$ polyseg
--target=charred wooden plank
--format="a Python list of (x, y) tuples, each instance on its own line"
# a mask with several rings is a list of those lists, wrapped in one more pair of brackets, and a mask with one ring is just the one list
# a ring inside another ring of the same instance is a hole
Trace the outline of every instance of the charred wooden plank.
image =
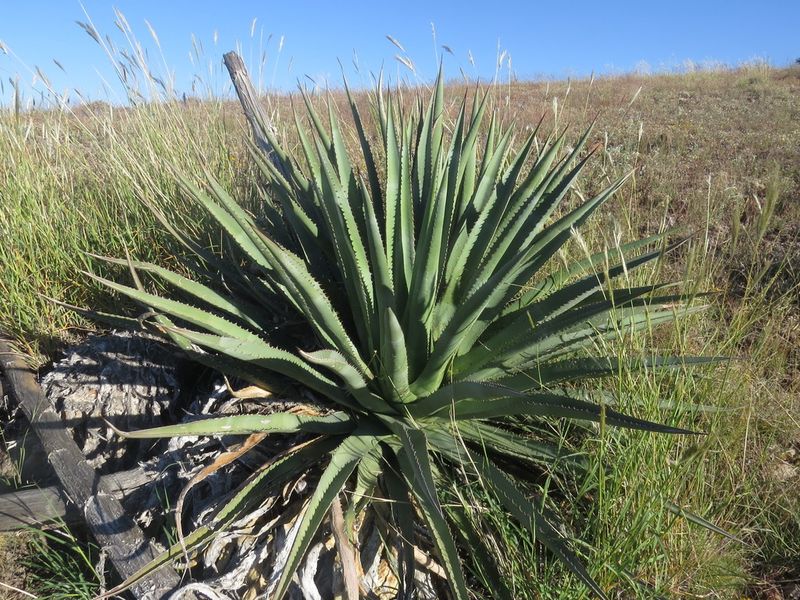
[[(122, 578), (126, 579), (154, 559), (158, 553), (145, 537), (141, 529), (124, 511), (108, 481), (103, 481), (90, 466), (43, 392), (30, 368), (6, 339), (0, 338), (0, 362), (10, 394), (15, 398), (39, 438), (66, 495), (79, 511), (99, 545), (105, 550), (109, 560)], [(162, 598), (179, 584), (179, 579), (172, 567), (165, 567), (151, 575), (131, 589), (135, 597), (150, 599)]]

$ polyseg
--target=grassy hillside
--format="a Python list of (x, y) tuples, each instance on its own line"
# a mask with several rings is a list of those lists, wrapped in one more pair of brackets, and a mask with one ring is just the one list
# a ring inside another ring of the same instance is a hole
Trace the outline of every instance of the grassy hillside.
[[(724, 71), (560, 82), (499, 84), (492, 95), (504, 118), (526, 132), (543, 117), (547, 129), (569, 125), (575, 138), (596, 116), (592, 160), (576, 192), (588, 196), (632, 168), (635, 176), (573, 243), (571, 252), (593, 251), (676, 226), (693, 235), (689, 243), (657, 264), (659, 277), (695, 291), (714, 291), (708, 310), (679, 326), (616, 342), (624, 352), (643, 352), (645, 347), (696, 354), (733, 356), (737, 360), (717, 369), (637, 377), (621, 372), (616, 390), (639, 416), (659, 420), (664, 410), (697, 419), (708, 435), (694, 438), (606, 432), (581, 442), (595, 464), (592, 484), (577, 485), (561, 502), (572, 517), (571, 532), (589, 544), (583, 551), (595, 577), (608, 589), (617, 589), (623, 597), (653, 595), (730, 598), (751, 597), (777, 598), (784, 583), (800, 577), (800, 394), (800, 120), (800, 70), (758, 67)], [(247, 130), (235, 103), (210, 101), (114, 109), (102, 104), (65, 112), (0, 112), (0, 327), (42, 358), (89, 325), (44, 297), (101, 309), (117, 303), (80, 273), (100, 269), (84, 252), (153, 260), (173, 265), (178, 252), (142, 202), (154, 202), (187, 229), (205, 231), (203, 224), (176, 192), (170, 165), (192, 172), (207, 168), (244, 198), (248, 197), (248, 160), (242, 140)], [(556, 564), (542, 557), (536, 548), (500, 511), (486, 516), (497, 533), (492, 541), (521, 597), (575, 598), (586, 592)], [(737, 538), (725, 538), (679, 517), (667, 508), (671, 503), (700, 515)], [(279, 129), (290, 123), (289, 97), (270, 98)], [(465, 93), (462, 83), (448, 87), (452, 99)], [(690, 404), (705, 407), (696, 417)]]

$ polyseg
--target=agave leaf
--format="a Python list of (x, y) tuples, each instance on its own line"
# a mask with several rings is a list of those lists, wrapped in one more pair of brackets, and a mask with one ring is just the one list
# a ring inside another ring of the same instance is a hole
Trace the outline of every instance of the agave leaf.
[(431, 416), (444, 410), (453, 407), (456, 403), (466, 399), (473, 399), (488, 400), (494, 398), (503, 398), (515, 392), (510, 388), (493, 382), (463, 380), (465, 381), (455, 381), (441, 387), (431, 394), (420, 398), (410, 405), (409, 409), (412, 415), (417, 418)]
[(313, 189), (313, 181), (320, 181), (321, 177), (321, 168), (315, 148), (310, 142), (303, 126), (300, 121), (299, 117), (295, 111), (294, 116), (295, 129), (308, 167), (311, 172), (311, 176), (309, 180), (309, 192)]
[(316, 134), (319, 138), (325, 148), (329, 153), (329, 159), (334, 161), (333, 150), (333, 145), (332, 141), (320, 119), (318, 114), (314, 107), (308, 94), (304, 89), (301, 89), (301, 96), (306, 107), (307, 113), (311, 120)]
[(242, 250), (259, 266), (269, 272), (272, 267), (257, 244), (256, 244), (242, 223), (250, 219), (245, 215), (238, 220), (226, 209), (218, 204), (185, 177), (178, 175), (178, 180), (182, 188), (210, 214), (214, 219), (231, 237)]
[[(624, 263), (617, 264), (605, 271), (589, 275), (572, 284), (565, 286), (539, 302), (529, 305), (528, 311), (536, 322), (542, 322), (554, 318), (573, 307), (583, 302), (596, 292), (601, 291), (605, 283), (621, 275), (629, 272), (658, 258), (663, 254), (661, 250), (643, 254)], [(650, 287), (653, 292), (664, 288), (671, 284), (658, 284)], [(683, 243), (682, 240), (664, 249), (664, 254)], [(615, 290), (609, 290), (607, 294), (613, 294)]]
[[(374, 274), (374, 287), (375, 311), (374, 328), (372, 332), (373, 340), (383, 348), (389, 335), (386, 329), (388, 325), (385, 320), (385, 313), (387, 309), (392, 311), (396, 308), (393, 284), (389, 264), (387, 260), (380, 231), (380, 225), (373, 209), (373, 200), (367, 195), (364, 203), (367, 232), (367, 243)], [(366, 189), (361, 182), (359, 186), (365, 195)]]
[[(447, 366), (462, 346), (471, 347), (490, 323), (501, 313), (503, 308), (516, 293), (517, 286), (531, 277), (535, 272), (566, 240), (571, 228), (582, 222), (620, 187), (626, 178), (622, 178), (596, 197), (563, 217), (536, 237), (530, 246), (523, 246), (516, 257), (508, 260), (501, 266), (493, 270), (487, 279), (461, 303), (437, 342), (424, 369), (412, 386), (412, 390), (419, 395), (436, 388), (441, 381)], [(488, 352), (486, 346), (481, 346), (478, 351)], [(509, 286), (509, 279), (518, 283)]]
[(349, 180), (345, 185), (338, 179), (333, 166), (319, 142), (317, 142), (317, 150), (322, 170), (322, 177), (319, 183), (322, 209), (330, 231), (341, 273), (341, 279), (348, 291), (349, 299), (354, 310), (354, 321), (365, 348), (373, 348), (373, 323), (375, 319), (372, 277), (362, 232), (365, 228), (363, 223), (359, 224), (355, 218), (359, 211), (353, 209), (350, 199), (358, 194), (348, 193)]
[(453, 416), (456, 420), (486, 419), (524, 415), (532, 416), (576, 419), (597, 422), (604, 421), (607, 425), (655, 432), (677, 434), (695, 434), (692, 431), (651, 422), (626, 415), (603, 405), (594, 404), (566, 396), (542, 393), (522, 394), (515, 393), (509, 397), (486, 400), (465, 399), (454, 405)]
[(383, 451), (380, 446), (376, 446), (367, 453), (358, 465), (355, 484), (353, 488), (349, 505), (345, 515), (345, 529), (351, 535), (354, 531), (354, 524), (358, 515), (363, 513), (365, 508), (374, 498), (375, 491), (378, 485), (379, 478), (383, 472)]
[(355, 345), (346, 331), (330, 300), (320, 285), (311, 275), (302, 259), (278, 246), (267, 238), (263, 239), (270, 249), (275, 261), (276, 271), (287, 288), (295, 295), (295, 299), (299, 302), (308, 321), (326, 342), (340, 351), (366, 377), (369, 373), (369, 369), (361, 358)]
[[(358, 136), (361, 149), (364, 159), (372, 197), (377, 199), (381, 197), (380, 177), (377, 168), (375, 158), (368, 140), (365, 128), (359, 111), (350, 89), (345, 78), (344, 83), (345, 89)], [(378, 221), (381, 222), (383, 214), (381, 204), (375, 204), (375, 210), (378, 214)]]
[(259, 328), (261, 325), (255, 315), (251, 316), (250, 311), (244, 309), (245, 303), (240, 300), (234, 301), (204, 285), (152, 263), (137, 261), (128, 261), (91, 254), (93, 257), (113, 264), (128, 265), (137, 270), (154, 274), (179, 290), (220, 310), (232, 316), (245, 322), (252, 327)]
[(190, 436), (247, 435), (255, 433), (273, 433), (280, 434), (300, 432), (314, 433), (331, 435), (349, 433), (354, 429), (355, 423), (354, 419), (342, 411), (323, 416), (310, 416), (283, 412), (262, 415), (250, 414), (201, 419), (179, 424), (144, 429), (128, 432), (121, 431), (109, 423), (115, 433), (125, 438), (138, 439)]
[(199, 350), (192, 349), (190, 341), (190, 347), (182, 350), (187, 356), (200, 365), (225, 373), (230, 377), (237, 377), (251, 384), (272, 392), (286, 394), (290, 396), (298, 396), (298, 392), (294, 387), (294, 382), (282, 376), (256, 365), (224, 355), (214, 354)]
[[(577, 344), (595, 338), (599, 339), (605, 331), (633, 329), (642, 324), (663, 322), (663, 317), (674, 318), (678, 315), (674, 310), (658, 311), (659, 305), (671, 306), (686, 299), (679, 297), (636, 299), (652, 291), (652, 287), (637, 288), (633, 297), (619, 303), (612, 299), (606, 299), (573, 309), (543, 323), (536, 323), (532, 317), (525, 318), (526, 313), (505, 323), (505, 327), (464, 355), (456, 357), (454, 364), (454, 373), (470, 372), (472, 378), (483, 379), (474, 374), (484, 365), (502, 365), (509, 368), (515, 368), (532, 359), (540, 362), (553, 357), (548, 354), (555, 349), (563, 351), (575, 349)], [(697, 308), (682, 308), (683, 316), (696, 312)], [(527, 319), (528, 327), (523, 326)]]
[(493, 597), (502, 600), (512, 600), (515, 596), (507, 584), (507, 578), (501, 573), (492, 557), (494, 551), (484, 541), (487, 537), (474, 526), (468, 513), (474, 509), (462, 498), (457, 487), (454, 491), (461, 503), (457, 506), (450, 504), (445, 507), (448, 517), (454, 524), (453, 531), (460, 541), (462, 546), (471, 550), (470, 554), (471, 560), (475, 565), (478, 577)]
[(478, 137), (481, 132), (481, 125), (486, 109), (489, 93), (488, 89), (479, 101), (477, 87), (473, 99), (473, 109), (470, 123), (467, 130), (462, 149), (462, 154), (465, 158), (460, 163), (460, 170), (459, 179), (462, 187), (458, 190), (459, 196), (459, 203), (455, 217), (457, 222), (466, 222), (463, 218), (474, 192), (476, 176), (477, 144)]
[(505, 308), (502, 314), (504, 316), (508, 313), (524, 307), (559, 288), (570, 279), (589, 270), (593, 271), (611, 261), (624, 261), (628, 254), (661, 242), (676, 233), (674, 228), (661, 233), (627, 243), (617, 247), (606, 249), (581, 260), (560, 268), (540, 281), (526, 285), (522, 294)]
[(258, 336), (246, 329), (234, 323), (207, 311), (195, 308), (187, 304), (138, 290), (89, 273), (84, 273), (102, 284), (134, 300), (152, 308), (206, 329), (219, 335), (232, 337), (243, 340), (254, 341), (259, 340)]
[(551, 466), (565, 466), (585, 473), (588, 464), (585, 457), (569, 451), (558, 445), (528, 437), (524, 437), (509, 430), (500, 428), (484, 422), (460, 421), (451, 425), (455, 433), (466, 441), (477, 444), (486, 452), (497, 452), (508, 456)]
[(358, 464), (379, 442), (379, 438), (364, 431), (356, 431), (345, 439), (332, 453), (330, 462), (323, 473), (311, 498), (302, 516), (297, 536), (290, 550), (288, 558), (274, 591), (274, 598), (283, 598), (287, 591), (292, 578), (330, 507), (333, 500), (341, 491), (346, 481)]
[[(394, 256), (393, 260), (394, 288), (397, 300), (397, 314), (401, 314), (404, 310), (411, 284), (415, 255), (416, 225), (417, 221), (413, 191), (412, 176), (412, 161), (411, 122), (407, 126), (401, 129), (402, 135), (400, 153), (400, 169), (399, 196), (397, 223), (393, 232), (387, 231), (387, 240), (390, 233), (394, 236)], [(392, 146), (388, 144), (392, 137), (390, 131), (387, 140), (387, 156), (392, 150)], [(387, 202), (392, 199), (387, 196)]]
[(380, 413), (395, 412), (389, 403), (368, 389), (368, 383), (356, 369), (348, 363), (344, 356), (333, 350), (320, 350), (313, 352), (301, 352), (302, 356), (311, 362), (326, 367), (334, 372), (344, 380), (347, 389), (362, 408), (370, 412)]
[(607, 356), (609, 357), (592, 357), (572, 358), (559, 361), (538, 363), (531, 371), (520, 374), (513, 374), (506, 378), (501, 379), (499, 383), (520, 391), (536, 388), (546, 387), (560, 382), (613, 376), (624, 371), (639, 371), (654, 368), (671, 368), (710, 364), (717, 364), (731, 359), (725, 357), (676, 356), (628, 357)]
[(387, 379), (384, 391), (388, 397), (396, 398), (401, 402), (411, 402), (414, 398), (409, 389), (408, 371), (409, 367), (404, 333), (397, 318), (391, 308), (387, 308), (384, 313), (385, 322), (384, 329), (384, 336), (385, 344), (382, 350), (382, 358)]
[(390, 103), (387, 112), (385, 138), (385, 194), (373, 191), (373, 199), (384, 198), (383, 212), (385, 216), (385, 225), (384, 238), (386, 246), (386, 254), (393, 291), (397, 287), (405, 286), (401, 250), (395, 245), (401, 245), (399, 220), (401, 196), (400, 192), (401, 184), (401, 159), (394, 121), (393, 110)]
[[(352, 167), (343, 137), (342, 136), (338, 118), (335, 112), (333, 103), (329, 97), (327, 101), (332, 141), (334, 153), (336, 170), (338, 171), (340, 181), (342, 186), (346, 186), (351, 179), (352, 171)], [(359, 212), (354, 204), (352, 203), (357, 197), (351, 196), (351, 207), (354, 212)]]
[[(272, 192), (279, 197), (281, 211), (280, 218), (286, 221), (289, 226), (289, 231), (295, 236), (309, 263), (315, 265), (328, 265), (324, 258), (329, 249), (322, 242), (319, 238), (319, 216), (317, 208), (306, 196), (312, 196), (310, 182), (304, 181), (305, 188), (298, 189), (285, 180), (272, 162), (263, 159), (262, 152), (251, 144), (247, 146), (252, 158), (270, 184)], [(277, 232), (271, 231), (272, 236)]]
[[(477, 245), (478, 240), (485, 242), (486, 232), (492, 228), (493, 222), (504, 209), (507, 198), (497, 198), (498, 175), (506, 155), (511, 138), (510, 130), (501, 140), (493, 156), (489, 158), (488, 166), (479, 179), (478, 186), (470, 203), (477, 215), (477, 220), (471, 229), (464, 244), (452, 265), (448, 265), (447, 271), (452, 278), (449, 284), (450, 289), (445, 292), (445, 298), (455, 297), (457, 284), (467, 285), (471, 283), (468, 278), (471, 270), (468, 266), (476, 260), (476, 254), (481, 253), (485, 250)], [(468, 211), (464, 219), (471, 218)]]
[(512, 516), (531, 531), (535, 537), (564, 563), (571, 572), (575, 575), (601, 599), (607, 598), (604, 592), (556, 529), (534, 505), (520, 491), (506, 474), (494, 465), (487, 457), (473, 453), (473, 463), (477, 466), (486, 486), (496, 494), (499, 500)]
[[(491, 339), (492, 335), (508, 338), (508, 332), (517, 332), (524, 331), (526, 322), (540, 323), (551, 319), (576, 306), (592, 299), (592, 295), (601, 290), (605, 282), (646, 264), (662, 256), (661, 250), (640, 255), (626, 263), (622, 262), (611, 267), (605, 272), (591, 274), (570, 285), (564, 287), (537, 302), (520, 302), (517, 309), (505, 309), (501, 312), (502, 316), (489, 325), (482, 334), (487, 346), (494, 346), (496, 341)], [(634, 293), (626, 296), (625, 290), (609, 290), (596, 300), (605, 300), (607, 295), (618, 305), (642, 295), (660, 290), (673, 285), (664, 283), (647, 287), (631, 288)], [(663, 252), (668, 252), (682, 244), (684, 239), (667, 247)]]
[(468, 596), (466, 584), (454, 540), (447, 524), (436, 494), (436, 486), (432, 472), (425, 434), (421, 431), (402, 426), (398, 430), (403, 447), (395, 452), (409, 488), (419, 502), (419, 507), (433, 537), (435, 546), (439, 555), (456, 599), (467, 600)]
[(563, 145), (566, 135), (562, 133), (560, 137), (544, 151), (530, 171), (527, 177), (512, 195), (507, 209), (501, 220), (491, 244), (484, 249), (484, 263), (490, 252), (497, 256), (494, 262), (496, 265), (517, 238), (519, 232), (529, 225), (531, 218), (544, 192), (544, 180)]
[[(506, 373), (518, 369), (522, 371), (528, 370), (539, 362), (552, 360), (571, 354), (580, 349), (602, 340), (616, 339), (625, 334), (645, 330), (704, 311), (708, 306), (697, 306), (691, 307), (681, 306), (655, 310), (645, 305), (624, 309), (616, 309), (614, 314), (601, 315), (586, 322), (586, 326), (579, 326), (555, 335), (547, 335), (543, 338), (532, 343), (517, 354), (516, 358), (510, 359), (504, 356), (500, 362)], [(472, 375), (478, 378), (493, 378), (498, 374), (497, 367), (493, 366)]]
[(177, 332), (196, 344), (228, 356), (233, 359), (250, 363), (256, 366), (282, 374), (303, 384), (344, 406), (351, 406), (342, 391), (330, 380), (291, 353), (271, 346), (259, 339), (255, 340), (242, 340), (235, 338), (206, 334), (176, 327)]
[[(386, 492), (391, 519), (397, 531), (396, 539), (398, 547), (397, 576), (399, 583), (398, 598), (409, 599), (414, 597), (414, 581), (415, 563), (414, 554), (415, 532), (414, 528), (415, 520), (408, 486), (401, 474), (401, 469), (396, 457), (390, 454), (387, 458), (387, 467), (384, 471), (383, 482)], [(382, 514), (381, 503), (376, 503), (376, 511), (378, 515)]]
[(140, 319), (107, 313), (100, 311), (94, 311), (79, 307), (41, 294), (40, 297), (56, 304), (87, 318), (103, 323), (115, 328), (130, 330), (138, 329), (141, 325)]
[(438, 289), (440, 283), (439, 276), (443, 245), (446, 238), (445, 224), (447, 220), (447, 205), (448, 183), (444, 178), (440, 183), (438, 190), (430, 192), (436, 196), (426, 202), (416, 247), (410, 289), (403, 319), (407, 333), (407, 342), (410, 349), (411, 369), (414, 373), (420, 366), (422, 359), (428, 354), (429, 337)]

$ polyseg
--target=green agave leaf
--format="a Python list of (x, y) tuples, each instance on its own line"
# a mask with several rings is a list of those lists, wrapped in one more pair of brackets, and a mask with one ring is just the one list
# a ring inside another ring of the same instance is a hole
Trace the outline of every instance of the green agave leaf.
[[(330, 250), (320, 239), (319, 224), (319, 212), (313, 202), (308, 197), (313, 196), (310, 182), (304, 180), (301, 187), (296, 187), (285, 180), (271, 161), (264, 160), (260, 150), (248, 143), (248, 149), (254, 161), (270, 185), (270, 189), (280, 203), (281, 213), (274, 218), (278, 222), (286, 222), (289, 226), (287, 233), (291, 233), (297, 240), (309, 264), (318, 265), (326, 265), (325, 257)], [(270, 237), (275, 237), (279, 232), (274, 229), (270, 231)]]
[[(394, 311), (396, 305), (392, 278), (389, 264), (387, 260), (380, 231), (380, 225), (373, 209), (373, 201), (369, 197), (363, 184), (359, 182), (359, 187), (363, 194), (367, 195), (364, 200), (365, 218), (367, 229), (367, 240), (371, 264), (373, 265), (374, 279), (375, 316), (372, 337), (380, 347), (382, 352), (385, 351), (385, 341), (390, 335), (387, 330), (388, 324), (385, 319), (386, 309)], [(381, 358), (385, 361), (385, 357), (382, 353)]]
[(176, 327), (176, 332), (198, 345), (223, 354), (235, 360), (247, 362), (259, 367), (282, 374), (303, 384), (341, 405), (353, 407), (339, 388), (330, 380), (291, 353), (271, 346), (261, 340), (242, 340), (235, 338), (206, 334)]
[(549, 467), (564, 466), (584, 472), (589, 464), (584, 457), (557, 445), (540, 440), (522, 436), (509, 430), (500, 428), (485, 422), (465, 421), (460, 421), (452, 425), (455, 434), (465, 440), (481, 446), (484, 452), (496, 452), (504, 455), (545, 464)]
[(716, 364), (729, 361), (726, 357), (666, 356), (640, 357), (610, 357), (588, 357), (567, 359), (559, 361), (539, 363), (531, 370), (522, 374), (512, 374), (507, 378), (503, 378), (498, 382), (519, 391), (523, 391), (537, 387), (544, 387), (561, 382), (613, 376), (623, 371), (639, 371), (654, 368), (669, 368)]
[[(414, 580), (415, 566), (414, 550), (415, 536), (415, 518), (410, 497), (409, 489), (402, 475), (401, 468), (395, 456), (390, 454), (386, 456), (387, 467), (383, 471), (383, 485), (386, 491), (391, 521), (397, 532), (396, 541), (398, 546), (397, 575), (399, 583), (398, 598), (410, 600), (414, 597), (415, 584)], [(383, 514), (382, 503), (378, 502), (375, 506), (377, 515)]]
[(311, 120), (316, 134), (319, 138), (323, 145), (328, 151), (330, 161), (335, 159), (333, 143), (324, 126), (306, 90), (301, 88), (301, 96), (305, 105), (307, 113)]
[(39, 295), (43, 298), (89, 319), (104, 323), (112, 327), (130, 330), (135, 330), (142, 326), (139, 319), (117, 315), (100, 311), (94, 311), (79, 307), (44, 295)]
[(454, 595), (457, 600), (467, 600), (468, 595), (464, 576), (454, 540), (447, 524), (436, 494), (436, 485), (433, 475), (425, 435), (422, 431), (402, 426), (398, 431), (403, 446), (395, 453), (409, 488), (419, 503), (419, 507), (432, 535)]
[(473, 463), (477, 466), (486, 486), (496, 494), (498, 499), (514, 518), (529, 529), (536, 539), (561, 560), (568, 568), (578, 578), (601, 599), (608, 598), (602, 589), (589, 573), (581, 561), (570, 548), (558, 531), (515, 485), (507, 475), (493, 464), (487, 457), (473, 453)]
[(226, 356), (192, 349), (192, 345), (189, 341), (189, 348), (180, 348), (187, 356), (197, 363), (226, 374), (230, 377), (236, 377), (270, 392), (286, 394), (291, 397), (298, 397), (298, 392), (294, 387), (295, 382), (251, 363)]
[(395, 412), (389, 403), (369, 390), (368, 383), (354, 367), (348, 363), (344, 356), (334, 350), (320, 350), (315, 352), (300, 352), (302, 356), (311, 362), (326, 367), (334, 372), (344, 380), (346, 388), (352, 395), (358, 404), (366, 410), (371, 412), (382, 413)]
[(460, 172), (458, 180), (462, 183), (459, 192), (459, 203), (455, 217), (457, 222), (465, 222), (464, 215), (475, 190), (477, 151), (477, 141), (481, 131), (481, 126), (487, 105), (489, 90), (487, 90), (479, 100), (477, 86), (473, 99), (471, 122), (468, 126), (462, 149), (462, 155), (464, 159), (460, 161)]
[(355, 427), (355, 420), (345, 412), (336, 412), (325, 416), (312, 416), (289, 413), (251, 414), (212, 418), (206, 418), (179, 424), (145, 429), (128, 432), (121, 431), (109, 423), (115, 433), (125, 438), (138, 439), (190, 436), (248, 435), (255, 433), (278, 433), (276, 434), (302, 432), (333, 435), (351, 432)]
[[(524, 372), (540, 362), (553, 360), (569, 354), (603, 340), (618, 339), (621, 335), (649, 329), (705, 310), (707, 306), (669, 308), (661, 310), (654, 310), (645, 305), (622, 310), (617, 308), (614, 314), (594, 318), (587, 322), (585, 326), (579, 326), (555, 335), (546, 334), (543, 339), (537, 340), (511, 358), (502, 357), (503, 365), (499, 368), (505, 373), (519, 369)], [(487, 370), (471, 374), (477, 379), (492, 378), (498, 375), (498, 368), (491, 367)]]
[(275, 263), (276, 271), (287, 288), (301, 305), (302, 310), (308, 321), (326, 342), (337, 349), (365, 376), (369, 376), (370, 371), (361, 358), (355, 345), (346, 331), (334, 307), (320, 285), (311, 275), (302, 259), (275, 244), (267, 238), (263, 240), (271, 250)]
[[(511, 140), (511, 130), (501, 139), (495, 153), (489, 158), (487, 167), (478, 182), (478, 186), (469, 206), (474, 207), (477, 218), (457, 256), (452, 254), (452, 264), (448, 265), (447, 271), (450, 275), (449, 289), (445, 291), (445, 298), (456, 297), (456, 290), (457, 286), (471, 285), (472, 282), (468, 274), (473, 270), (467, 266), (480, 260), (480, 256), (485, 248), (480, 245), (485, 243), (489, 233), (494, 227), (493, 221), (497, 221), (505, 208), (508, 198), (498, 196), (497, 191), (499, 174)], [(470, 219), (469, 210), (463, 219)]]
[[(344, 79), (345, 91), (347, 96), (356, 130), (364, 159), (372, 197), (377, 199), (381, 197), (381, 193), (380, 176), (377, 169), (375, 157), (369, 142), (366, 131), (361, 116), (346, 79)], [(376, 205), (375, 209), (379, 216), (378, 221), (382, 221), (382, 211), (380, 205)]]
[(155, 264), (137, 261), (128, 261), (91, 254), (89, 255), (109, 263), (121, 265), (128, 265), (137, 270), (154, 274), (179, 290), (220, 310), (232, 316), (245, 322), (252, 327), (257, 328), (262, 327), (257, 318), (248, 311), (242, 309), (245, 303), (240, 300), (235, 301), (220, 294), (206, 286)]
[(359, 224), (355, 216), (362, 211), (353, 209), (351, 202), (356, 195), (348, 180), (345, 184), (340, 181), (333, 166), (320, 142), (317, 140), (317, 150), (322, 176), (318, 182), (322, 211), (330, 231), (340, 272), (340, 278), (347, 291), (357, 330), (365, 348), (374, 348), (373, 338), (375, 315), (372, 276), (362, 233), (365, 228), (363, 223)]
[(249, 341), (260, 341), (257, 335), (250, 331), (210, 312), (173, 300), (164, 298), (123, 285), (87, 272), (83, 273), (109, 288), (119, 292), (128, 297), (154, 309), (183, 320), (222, 336), (226, 336)]
[[(655, 251), (637, 257), (627, 262), (616, 265), (603, 272), (587, 276), (572, 284), (568, 285), (540, 301), (529, 305), (527, 312), (532, 316), (535, 322), (539, 323), (556, 317), (590, 298), (594, 293), (602, 291), (605, 283), (625, 273), (629, 272), (658, 258), (662, 255), (662, 251)], [(651, 293), (664, 288), (671, 284), (669, 284), (659, 284), (650, 286)], [(614, 294), (614, 289), (602, 292), (603, 297)], [(675, 245), (664, 250), (668, 252)]]
[(608, 248), (581, 260), (560, 268), (539, 281), (530, 283), (524, 287), (523, 293), (509, 305), (503, 312), (503, 316), (510, 312), (523, 308), (541, 297), (558, 289), (569, 280), (590, 270), (594, 271), (613, 261), (624, 261), (627, 254), (658, 244), (676, 233), (677, 229), (670, 229), (661, 233), (627, 243), (617, 247)]
[[(238, 219), (228, 211), (229, 206), (221, 206), (186, 178), (178, 174), (178, 180), (181, 187), (213, 217), (216, 222), (220, 225), (243, 251), (259, 266), (267, 271), (271, 271), (271, 265), (264, 255), (261, 248), (253, 240), (248, 228), (252, 228), (252, 222), (249, 216), (239, 209), (237, 213)], [(222, 198), (227, 199), (227, 193)]]
[(402, 328), (395, 314), (391, 308), (387, 308), (384, 312), (384, 330), (385, 334), (383, 340), (385, 340), (381, 355), (384, 365), (384, 369), (387, 379), (383, 390), (387, 397), (394, 398), (403, 403), (415, 400), (409, 389), (409, 368), (405, 336)]
[[(675, 319), (679, 314), (676, 308), (658, 310), (660, 306), (673, 307), (685, 299), (679, 297), (664, 297), (638, 298), (652, 292), (652, 287), (637, 288), (633, 298), (623, 298), (618, 302), (612, 299), (606, 299), (573, 309), (543, 323), (536, 323), (531, 319), (515, 319), (506, 324), (505, 328), (475, 347), (469, 352), (456, 358), (453, 364), (454, 374), (468, 373), (471, 379), (484, 379), (492, 374), (502, 376), (528, 362), (542, 362), (578, 348), (590, 341), (600, 339), (609, 332), (630, 331)], [(681, 316), (687, 316), (704, 308), (679, 306)], [(489, 365), (493, 367), (482, 373), (481, 368)], [(528, 320), (528, 327), (524, 328), (524, 320)]]
[[(342, 186), (346, 186), (351, 179), (352, 171), (352, 167), (343, 137), (342, 136), (337, 113), (335, 111), (334, 104), (329, 95), (327, 101), (328, 113), (335, 160), (335, 164)], [(356, 205), (352, 203), (356, 198), (350, 197), (352, 211), (358, 212)]]
[(458, 420), (486, 419), (524, 415), (532, 416), (577, 419), (598, 422), (603, 421), (608, 425), (632, 429), (675, 434), (695, 434), (695, 432), (635, 418), (616, 411), (604, 405), (594, 404), (569, 397), (554, 394), (536, 393), (524, 395), (516, 393), (508, 397), (485, 400), (463, 400), (455, 405), (452, 417)]
[[(490, 323), (501, 313), (503, 308), (517, 292), (517, 286), (528, 280), (541, 265), (565, 242), (572, 227), (582, 222), (620, 187), (626, 178), (622, 178), (592, 200), (577, 208), (535, 237), (530, 247), (523, 246), (517, 257), (507, 261), (500, 267), (494, 270), (487, 280), (467, 297), (460, 305), (435, 345), (434, 350), (423, 371), (412, 385), (412, 391), (420, 396), (439, 386), (447, 366), (462, 346), (471, 347)], [(492, 354), (486, 345), (475, 349), (485, 355)], [(477, 326), (479, 318), (483, 324)]]
[(363, 513), (366, 508), (375, 498), (375, 493), (379, 479), (384, 470), (383, 450), (379, 444), (369, 451), (358, 464), (356, 480), (352, 492), (350, 502), (345, 515), (345, 528), (349, 535), (354, 532), (354, 524), (358, 515)]
[(455, 381), (443, 386), (431, 394), (416, 400), (409, 408), (411, 414), (416, 418), (431, 416), (441, 411), (454, 407), (456, 403), (467, 399), (486, 400), (497, 398), (503, 398), (515, 392), (506, 386), (492, 382), (473, 381), (465, 380), (463, 381)]
[(316, 488), (302, 516), (297, 536), (291, 548), (286, 564), (272, 596), (277, 599), (283, 598), (295, 573), (307, 551), (333, 500), (341, 491), (346, 481), (359, 463), (379, 442), (379, 438), (364, 431), (358, 430), (347, 437), (332, 453), (330, 462), (320, 478)]

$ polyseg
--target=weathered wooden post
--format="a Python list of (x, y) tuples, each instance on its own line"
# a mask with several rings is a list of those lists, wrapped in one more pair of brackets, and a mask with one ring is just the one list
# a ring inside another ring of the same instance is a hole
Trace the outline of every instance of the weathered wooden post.
[(252, 85), (249, 75), (242, 59), (236, 52), (230, 51), (223, 56), (223, 61), (228, 71), (245, 115), (251, 127), (257, 145), (283, 175), (287, 175), (285, 168), (275, 149), (269, 140), (270, 136), (274, 137), (275, 129), (258, 100), (258, 96)]

